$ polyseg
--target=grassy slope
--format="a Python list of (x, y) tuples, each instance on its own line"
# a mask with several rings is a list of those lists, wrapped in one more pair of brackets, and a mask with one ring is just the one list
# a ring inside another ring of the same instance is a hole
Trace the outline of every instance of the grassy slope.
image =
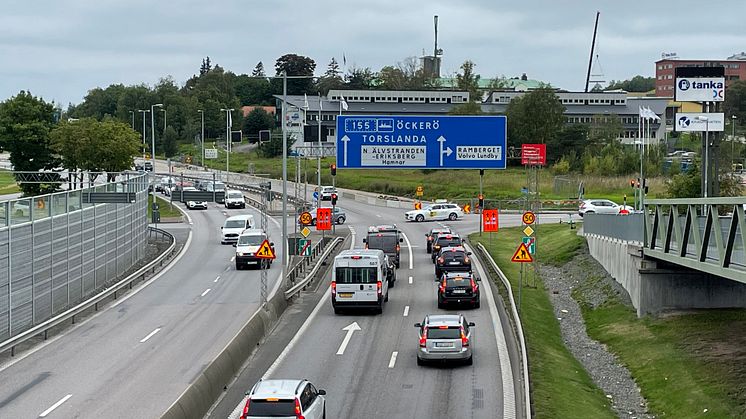
[(11, 173), (6, 171), (0, 171), (0, 195), (11, 194), (20, 192), (20, 189), (16, 183)]
[[(162, 218), (179, 217), (183, 214), (176, 207), (171, 205), (169, 201), (157, 196), (157, 201), (159, 205), (160, 217)], [(151, 209), (152, 199), (152, 195), (148, 195), (148, 219), (150, 222), (152, 213)]]
[[(553, 313), (551, 303), (540, 281), (535, 281), (536, 287), (524, 287), (522, 291), (521, 315), (528, 346), (533, 406), (535, 418), (610, 418), (614, 416), (603, 393), (597, 388), (581, 365), (563, 344), (558, 322)], [(582, 239), (575, 234), (577, 230), (571, 230), (565, 225), (537, 226), (537, 250), (543, 263), (561, 264), (570, 259), (582, 243)], [(497, 263), (512, 283), (514, 295), (518, 298), (518, 282), (520, 266), (509, 261), (523, 234), (518, 228), (501, 229), (491, 240), (485, 234), (481, 239), (477, 233), (470, 236), (472, 242), (481, 241), (488, 249)]]

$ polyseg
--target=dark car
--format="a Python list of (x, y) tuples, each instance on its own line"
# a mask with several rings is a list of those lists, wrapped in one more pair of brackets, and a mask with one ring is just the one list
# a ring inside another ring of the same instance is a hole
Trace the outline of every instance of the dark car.
[(426, 251), (429, 255), (432, 251), (432, 246), (434, 241), (439, 234), (447, 233), (451, 233), (451, 230), (448, 228), (432, 228), (430, 232), (425, 235), (427, 240), (426, 245)]
[(464, 272), (450, 272), (442, 274), (438, 289), (438, 308), (445, 308), (445, 305), (467, 303), (476, 308), (480, 308), (480, 293), (479, 282), (481, 280), (470, 273)]
[(450, 233), (446, 233), (444, 234), (439, 234), (434, 241), (432, 246), (431, 257), (433, 264), (439, 255), (440, 248), (459, 246), (463, 244), (461, 239), (458, 235)]
[(445, 247), (441, 249), (435, 263), (435, 274), (436, 278), (440, 278), (443, 273), (456, 271), (461, 272), (471, 272), (472, 268), (470, 257), (471, 252), (467, 252), (463, 247), (460, 246), (456, 247)]
[(400, 232), (395, 225), (380, 225), (378, 226), (370, 226), (368, 232), (367, 236), (363, 241), (365, 244), (367, 249), (378, 249), (383, 250), (388, 257), (398, 269), (400, 265), (400, 243), (404, 241), (400, 236)]

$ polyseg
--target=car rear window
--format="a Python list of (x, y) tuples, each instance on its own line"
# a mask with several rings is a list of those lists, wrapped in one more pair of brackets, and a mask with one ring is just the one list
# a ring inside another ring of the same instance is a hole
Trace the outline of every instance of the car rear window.
[(460, 328), (456, 326), (452, 327), (444, 328), (428, 328), (427, 335), (427, 339), (456, 339), (460, 338)]
[(371, 249), (392, 250), (395, 249), (397, 243), (397, 239), (395, 234), (378, 233), (374, 235), (369, 235), (367, 239), (368, 248)]
[(446, 283), (447, 287), (449, 287), (466, 286), (470, 284), (470, 282), (469, 278), (465, 277), (456, 277), (452, 278), (448, 278), (446, 279)]
[(443, 252), (442, 255), (445, 261), (452, 261), (456, 260), (463, 261), (466, 256), (464, 252), (456, 251), (446, 251), (448, 252)]
[(295, 403), (294, 399), (281, 399), (276, 401), (272, 401), (261, 399), (252, 399), (250, 402), (247, 417), (292, 417), (296, 416), (295, 411)]
[(377, 269), (374, 267), (338, 267), (335, 272), (336, 274), (336, 282), (342, 284), (362, 283), (369, 284), (373, 284), (377, 282)]
[(461, 240), (458, 238), (453, 238), (439, 237), (436, 243), (442, 247), (457, 246), (461, 245)]

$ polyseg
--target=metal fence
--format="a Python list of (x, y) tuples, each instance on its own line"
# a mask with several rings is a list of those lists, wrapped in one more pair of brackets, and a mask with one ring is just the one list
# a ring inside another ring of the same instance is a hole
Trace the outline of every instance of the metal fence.
[[(143, 258), (147, 241), (147, 201), (148, 182), (147, 175), (126, 175), (124, 180), (83, 190), (75, 190), (23, 199), (0, 202), (0, 342), (48, 319), (98, 292), (123, 274)], [(93, 204), (84, 202), (83, 191), (97, 192), (135, 192), (135, 202), (127, 204)]]
[(591, 213), (593, 214), (585, 214), (583, 218), (583, 234), (593, 234), (625, 241), (637, 242), (643, 244), (643, 213), (637, 213), (626, 215), (602, 214)]

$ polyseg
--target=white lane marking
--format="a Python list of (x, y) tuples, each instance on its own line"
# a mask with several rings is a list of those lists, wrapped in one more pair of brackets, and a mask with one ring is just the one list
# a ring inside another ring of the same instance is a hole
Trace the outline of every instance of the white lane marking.
[(233, 256), (232, 258), (231, 256), (230, 262), (234, 262), (235, 258), (235, 256)]
[(215, 280), (212, 282), (217, 283), (220, 278), (220, 276), (217, 276)]
[[(505, 336), (500, 320), (495, 301), (490, 285), (484, 282), (480, 288), (486, 295), (495, 336), (498, 352), (502, 382), (503, 402), (503, 414), (497, 417), (515, 417), (516, 405), (515, 391), (511, 363), (506, 343)], [(491, 281), (490, 277), (486, 274), (480, 263), (476, 262), (475, 264), (481, 278), (485, 278), (485, 281)], [(467, 245), (467, 249), (473, 252), (470, 246)]]
[(152, 278), (143, 284), (139, 287), (132, 291), (122, 298), (117, 302), (111, 305), (111, 308), (114, 308), (123, 303), (133, 296), (135, 295), (153, 282), (158, 279), (163, 275), (164, 275), (173, 267), (177, 265), (179, 261), (187, 251), (191, 244), (193, 234), (190, 230), (187, 240), (183, 249), (175, 259), (167, 266)]
[(211, 290), (210, 288), (206, 289), (201, 295), (201, 297), (203, 297), (208, 294)]
[(408, 306), (405, 306), (404, 310), (403, 317), (407, 317), (409, 313), (409, 310), (410, 306), (406, 305)]
[(351, 250), (354, 249), (355, 244), (356, 232), (354, 228), (350, 225), (348, 225), (348, 229), (350, 230), (351, 236), (351, 241), (349, 249)]
[(412, 284), (413, 282), (413, 277), (411, 276), (409, 276), (408, 280), (409, 284)]
[(381, 218), (383, 217), (379, 214), (377, 214), (375, 215), (379, 218)]
[[(316, 316), (324, 304), (328, 302), (328, 294), (325, 292), (322, 296), (314, 309), (299, 329), (295, 336), (291, 339), (285, 348), (263, 375), (261, 379), (268, 379), (289, 354), (305, 332), (310, 326)], [(330, 290), (331, 286), (327, 289)]]
[(144, 343), (161, 330), (161, 328), (156, 328), (156, 329), (142, 339), (141, 338), (140, 343)]
[(39, 417), (45, 417), (50, 413), (61, 405), (65, 402), (70, 398), (72, 397), (72, 394), (68, 394), (39, 415)]
[(336, 354), (339, 355), (343, 355), (348, 345), (351, 338), (355, 331), (361, 330), (357, 322), (354, 322), (342, 329), (347, 332)]
[(403, 231), (402, 235), (407, 244), (409, 256), (409, 269), (413, 271), (413, 258), (412, 247), (410, 242), (407, 236)]
[(398, 352), (397, 351), (393, 351), (388, 366), (388, 368), (394, 368), (398, 354)]

